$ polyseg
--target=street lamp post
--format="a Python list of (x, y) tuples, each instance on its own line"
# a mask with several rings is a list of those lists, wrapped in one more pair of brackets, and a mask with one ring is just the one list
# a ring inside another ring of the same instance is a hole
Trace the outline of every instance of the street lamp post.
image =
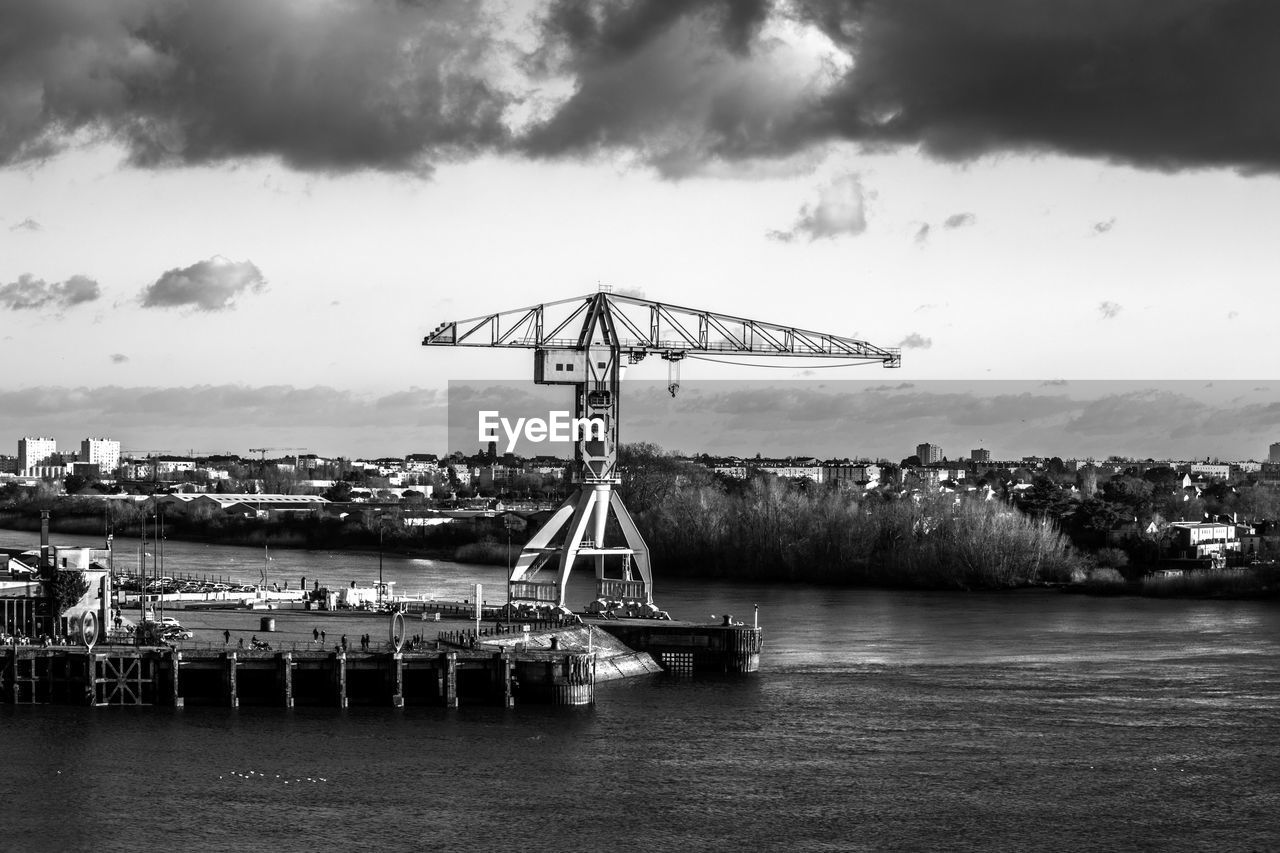
[[(164, 563), (164, 551), (163, 547), (164, 539), (164, 517), (163, 510), (158, 508), (157, 515), (158, 522), (157, 537), (157, 547), (160, 561), (158, 573), (158, 580), (163, 577)], [(159, 614), (160, 618), (159, 622), (163, 625), (164, 609), (166, 586), (161, 579), (159, 589), (160, 597)]]
[(377, 515), (378, 519), (379, 537), (379, 568), (378, 599), (378, 607), (380, 612), (383, 601), (383, 540), (384, 528), (381, 510), (379, 510)]

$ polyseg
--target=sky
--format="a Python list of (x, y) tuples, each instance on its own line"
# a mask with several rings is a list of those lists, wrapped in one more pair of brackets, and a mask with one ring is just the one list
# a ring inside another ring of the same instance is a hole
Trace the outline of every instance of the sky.
[[(250, 447), (302, 448), (321, 455), (376, 456), (443, 450), (449, 381), (531, 379), (530, 353), (421, 347), (437, 323), (590, 293), (602, 285), (653, 299), (848, 336), (904, 350), (901, 370), (863, 367), (837, 378), (916, 384), (941, 412), (964, 407), (941, 382), (1125, 380), (1110, 399), (1117, 454), (1143, 441), (1151, 454), (1261, 458), (1280, 432), (1274, 396), (1280, 172), (1280, 55), (1271, 48), (1280, 7), (1243, 0), (970, 0), (635, 1), (210, 0), (199, 3), (45, 0), (0, 6), (0, 452), (14, 453), (21, 435), (54, 435), (65, 450), (88, 436), (110, 435), (129, 449), (246, 453)], [(1068, 432), (1027, 434), (1016, 407), (979, 437), (1025, 454), (1085, 455), (1098, 445)], [(1249, 412), (1245, 431), (1187, 427), (1236, 406), (1202, 388), (1233, 382)], [(686, 361), (685, 380), (751, 379), (753, 368)], [(632, 370), (633, 379), (665, 380), (665, 365), (653, 358)], [(901, 421), (905, 457), (927, 425)], [(811, 381), (810, 365), (797, 364), (768, 376)], [(770, 453), (772, 422), (745, 444)], [(777, 424), (809, 416), (774, 405)]]

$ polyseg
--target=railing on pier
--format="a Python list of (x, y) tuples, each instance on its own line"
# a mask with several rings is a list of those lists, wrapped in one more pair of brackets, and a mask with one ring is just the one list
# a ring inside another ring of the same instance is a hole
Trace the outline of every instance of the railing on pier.
[(646, 601), (645, 585), (644, 581), (634, 580), (629, 581), (618, 579), (598, 579), (597, 584), (597, 597), (605, 599), (616, 599)]
[(540, 621), (528, 622), (482, 628), (478, 632), (474, 629), (444, 631), (438, 632), (437, 639), (439, 643), (466, 648), (475, 647), (484, 638), (492, 638), (527, 635), (536, 632), (554, 630), (577, 624), (566, 620), (544, 620)]
[[(414, 600), (403, 600), (396, 602), (402, 612), (408, 615), (418, 615), (435, 613), (443, 617), (471, 619), (475, 617), (475, 603), (442, 602)], [(481, 619), (493, 619), (498, 616), (504, 605), (493, 605), (481, 603)]]
[(554, 604), (559, 603), (558, 584), (552, 583), (526, 581), (510, 582), (508, 586), (509, 599), (513, 601), (533, 601)]

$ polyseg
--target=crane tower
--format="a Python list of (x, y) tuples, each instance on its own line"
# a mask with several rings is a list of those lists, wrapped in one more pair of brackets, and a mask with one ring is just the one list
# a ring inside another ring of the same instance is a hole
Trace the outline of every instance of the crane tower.
[[(853, 363), (881, 362), (884, 367), (900, 367), (900, 352), (851, 338), (614, 294), (604, 289), (594, 294), (442, 324), (423, 339), (423, 346), (461, 346), (534, 350), (534, 383), (573, 387), (575, 419), (598, 419), (605, 424), (604, 434), (587, 429), (575, 443), (574, 478), (578, 488), (524, 546), (508, 580), (509, 602), (518, 608), (567, 610), (565, 600), (570, 574), (579, 556), (594, 561), (598, 599), (621, 604), (622, 611), (636, 615), (656, 614), (648, 548), (616, 490), (622, 358), (633, 364), (654, 353), (669, 362), (669, 387), (673, 395), (678, 388), (678, 363), (688, 355), (798, 357), (840, 359)], [(605, 541), (611, 514), (623, 541)], [(541, 580), (538, 575), (545, 568), (555, 579)]]

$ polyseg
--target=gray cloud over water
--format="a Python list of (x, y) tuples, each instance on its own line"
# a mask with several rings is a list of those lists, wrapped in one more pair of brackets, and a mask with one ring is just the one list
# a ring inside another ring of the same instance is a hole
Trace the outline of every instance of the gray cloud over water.
[[(674, 399), (661, 382), (624, 382), (623, 441), (648, 441), (682, 451), (753, 455), (884, 456), (895, 461), (910, 455), (918, 442), (940, 443), (949, 457), (967, 456), (972, 447), (988, 447), (1001, 458), (1019, 458), (1024, 455), (1174, 457), (1262, 458), (1280, 430), (1280, 401), (1250, 382), (1185, 382), (1089, 381), (978, 381), (926, 380), (896, 384), (854, 380), (685, 381)], [(450, 383), (450, 449), (476, 450), (475, 411), (492, 408), (518, 416), (546, 416), (550, 409), (567, 407), (568, 396), (518, 382)]]
[[(1073, 380), (1066, 385), (1029, 381), (919, 381), (893, 384), (874, 381), (824, 379), (773, 381), (687, 381), (673, 399), (662, 381), (624, 381), (622, 440), (654, 442), (668, 449), (718, 454), (906, 457), (923, 441), (941, 445), (949, 458), (967, 455), (972, 447), (986, 447), (1002, 459), (1027, 455), (1094, 456), (1263, 458), (1280, 431), (1280, 398), (1253, 382), (1157, 382)], [(453, 382), (448, 390), (408, 387), (391, 393), (367, 394), (325, 386), (247, 385), (40, 387), (0, 390), (0, 443), (35, 433), (75, 442), (87, 434), (107, 434), (124, 442), (126, 448), (233, 448), (242, 453), (255, 446), (304, 446), (317, 453), (375, 456), (478, 449), (476, 411), (494, 409), (508, 416), (542, 416), (570, 405), (570, 391), (518, 382)]]

